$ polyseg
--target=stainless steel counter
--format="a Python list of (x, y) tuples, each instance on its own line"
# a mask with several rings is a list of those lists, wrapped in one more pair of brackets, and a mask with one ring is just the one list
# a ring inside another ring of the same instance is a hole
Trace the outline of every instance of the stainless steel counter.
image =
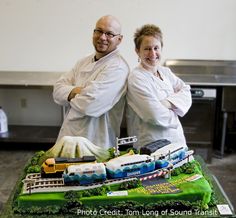
[(53, 86), (56, 81), (62, 74), (62, 72), (46, 72), (26, 71), (0, 71), (0, 86)]
[[(234, 74), (227, 72), (227, 74), (219, 73), (217, 70), (216, 74), (209, 73), (209, 66), (206, 73), (206, 69), (198, 67), (197, 71), (193, 65), (183, 70), (183, 66), (178, 65), (174, 66), (175, 65), (168, 65), (172, 69), (173, 67), (173, 72), (183, 80), (187, 83), (191, 85), (212, 86), (236, 86), (236, 70)], [(26, 71), (0, 71), (0, 86), (30, 86), (53, 86), (56, 81), (64, 72), (48, 72)], [(184, 63), (187, 64), (186, 60)]]
[(236, 74), (235, 76), (229, 75), (219, 75), (201, 74), (177, 74), (179, 73), (175, 74), (185, 82), (190, 85), (209, 86), (236, 86)]
[(187, 83), (191, 85), (210, 86), (236, 86), (236, 61), (213, 60), (190, 60), (179, 59), (175, 60), (167, 60), (164, 65), (169, 67), (173, 72)]

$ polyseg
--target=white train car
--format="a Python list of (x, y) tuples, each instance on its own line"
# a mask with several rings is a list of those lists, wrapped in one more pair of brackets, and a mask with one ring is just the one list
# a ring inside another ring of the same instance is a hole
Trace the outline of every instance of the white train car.
[(167, 145), (164, 147), (157, 150), (153, 153), (152, 152), (151, 156), (154, 157), (156, 164), (156, 169), (158, 169), (163, 168), (168, 166), (171, 161), (173, 163), (179, 161), (185, 158), (187, 154), (188, 148), (187, 146), (183, 146), (179, 144), (176, 144), (172, 143), (168, 145)]
[(146, 173), (155, 170), (155, 163), (154, 158), (150, 156), (145, 154), (142, 155), (136, 154), (133, 155), (121, 156), (113, 159), (105, 163), (107, 171), (107, 176), (110, 178), (122, 178)]
[(175, 159), (182, 155), (184, 155), (188, 150), (188, 148), (189, 147), (178, 144), (172, 143), (168, 145), (167, 145), (164, 147), (157, 150), (153, 153), (152, 152), (150, 156), (155, 157), (155, 159)]
[(102, 163), (84, 163), (86, 164), (78, 165), (72, 165), (70, 166), (64, 171), (63, 176), (64, 182), (66, 185), (77, 184), (82, 185), (86, 185), (91, 184), (95, 182), (98, 182), (106, 180), (106, 169), (104, 164)]

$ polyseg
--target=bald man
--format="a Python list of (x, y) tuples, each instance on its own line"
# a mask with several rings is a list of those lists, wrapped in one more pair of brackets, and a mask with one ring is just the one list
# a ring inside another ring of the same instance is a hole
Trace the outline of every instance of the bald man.
[(77, 62), (73, 69), (65, 74), (55, 83), (53, 93), (54, 101), (58, 104), (70, 107), (65, 118), (58, 136), (57, 141), (64, 136), (81, 136), (86, 138), (95, 144), (104, 148), (109, 148), (114, 146), (116, 142), (116, 137), (120, 136), (120, 125), (122, 120), (125, 101), (126, 87), (126, 83), (129, 71), (129, 67), (127, 63), (118, 51), (118, 45), (122, 42), (121, 25), (119, 21), (114, 16), (109, 15), (101, 17), (97, 22), (93, 34), (93, 44), (96, 52), (84, 58)]

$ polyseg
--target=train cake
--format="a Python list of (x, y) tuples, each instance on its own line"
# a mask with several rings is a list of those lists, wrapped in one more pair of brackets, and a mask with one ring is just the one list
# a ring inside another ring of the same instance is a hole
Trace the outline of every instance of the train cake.
[[(105, 210), (112, 210), (116, 204), (116, 209), (124, 211), (124, 206), (127, 202), (131, 203), (133, 208), (139, 207), (143, 210), (152, 209), (158, 210), (159, 201), (163, 208), (164, 204), (169, 210), (174, 205), (182, 205), (183, 208), (188, 207), (192, 204), (194, 208), (207, 209), (212, 203), (213, 199), (211, 186), (202, 173), (200, 165), (193, 157), (193, 151), (188, 150), (187, 146), (175, 145), (165, 140), (161, 140), (148, 145), (143, 149), (135, 153), (132, 149), (127, 152), (120, 152), (117, 145), (114, 149), (114, 155), (106, 161), (100, 162), (96, 160), (96, 157), (90, 155), (78, 158), (64, 158), (52, 157), (45, 159), (41, 165), (40, 172), (30, 173), (26, 174), (20, 183), (18, 193), (13, 200), (14, 212), (24, 217), (28, 214), (61, 214), (74, 213), (79, 209), (83, 210), (101, 208)], [(65, 211), (66, 205), (70, 205), (71, 211)], [(125, 144), (125, 139), (122, 139), (122, 144)], [(69, 192), (71, 197), (67, 198)]]

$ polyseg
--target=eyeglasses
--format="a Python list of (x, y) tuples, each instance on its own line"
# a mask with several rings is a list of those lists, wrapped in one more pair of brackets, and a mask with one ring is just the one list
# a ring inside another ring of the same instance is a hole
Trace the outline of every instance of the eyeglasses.
[(101, 30), (97, 29), (94, 29), (94, 34), (99, 37), (103, 35), (104, 33), (106, 37), (110, 39), (116, 36), (121, 35), (119, 34), (115, 34), (111, 32), (105, 32)]

